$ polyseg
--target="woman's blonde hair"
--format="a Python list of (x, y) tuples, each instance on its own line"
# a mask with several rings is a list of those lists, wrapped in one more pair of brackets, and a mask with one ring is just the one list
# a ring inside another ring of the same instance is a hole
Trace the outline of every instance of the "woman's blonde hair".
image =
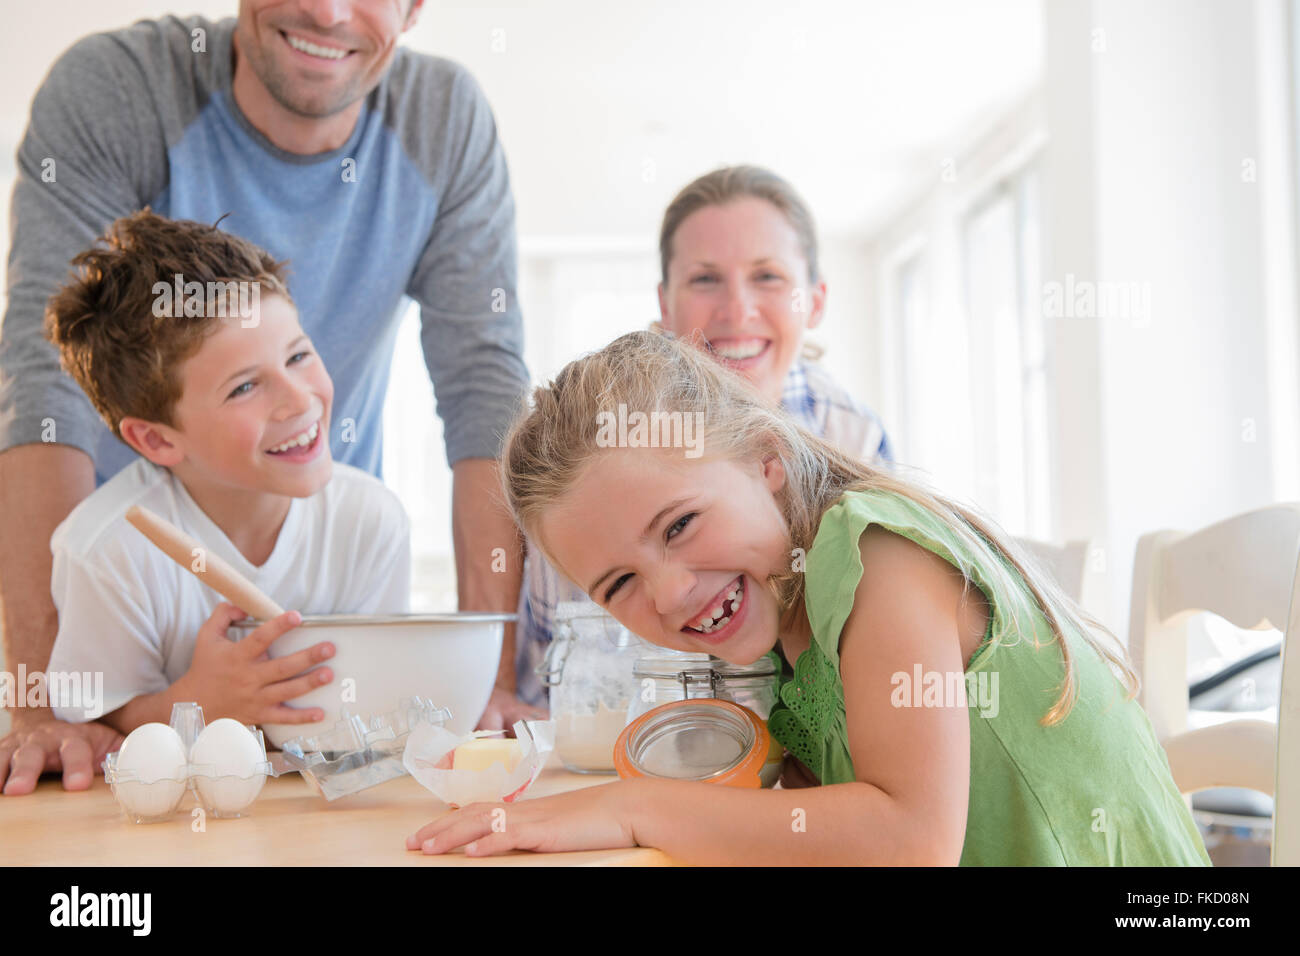
[(742, 165), (716, 169), (699, 177), (680, 190), (665, 211), (661, 225), (659, 244), (662, 281), (667, 285), (669, 265), (673, 255), (673, 239), (683, 221), (698, 210), (744, 198), (758, 198), (768, 201), (782, 213), (794, 231), (807, 264), (810, 283), (819, 281), (819, 258), (815, 224), (810, 208), (789, 183), (774, 173), (761, 167)]
[[(986, 519), (911, 480), (905, 480), (857, 461), (804, 429), (764, 399), (746, 380), (721, 366), (689, 342), (641, 330), (620, 337), (600, 351), (567, 364), (550, 385), (534, 389), (532, 407), (518, 418), (506, 437), (501, 466), (505, 495), (517, 522), (535, 544), (541, 513), (566, 495), (591, 461), (609, 450), (597, 440), (603, 415), (624, 406), (627, 410), (703, 416), (702, 449), (706, 458), (743, 461), (779, 458), (786, 482), (776, 497), (789, 529), (790, 548), (808, 552), (823, 515), (847, 490), (880, 490), (905, 496), (929, 511), (952, 530), (965, 546), (952, 553), (970, 588), (975, 570), (962, 553), (973, 553), (988, 577), (990, 604), (1021, 634), (1021, 614), (1040, 610), (1062, 648), (1065, 672), (1060, 695), (1041, 722), (1048, 726), (1065, 718), (1078, 694), (1077, 677), (1063, 627), (1073, 627), (1112, 667), (1133, 697), (1138, 680), (1117, 640), (1113, 649), (1090, 630), (1095, 629), (1115, 640), (1108, 630), (1074, 603), (1028, 554)], [(778, 600), (787, 624), (803, 611), (804, 574), (792, 570), (765, 581)], [(1030, 605), (1016, 578), (1024, 580), (1035, 604)]]

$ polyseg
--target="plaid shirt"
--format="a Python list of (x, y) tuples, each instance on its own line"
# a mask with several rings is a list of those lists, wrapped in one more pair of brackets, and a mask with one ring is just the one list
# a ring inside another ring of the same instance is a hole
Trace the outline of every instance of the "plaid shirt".
[[(893, 462), (892, 450), (883, 426), (875, 412), (857, 402), (833, 381), (819, 364), (798, 360), (790, 369), (783, 387), (781, 405), (800, 425), (871, 464), (887, 465)], [(556, 606), (563, 601), (592, 601), (586, 593), (563, 577), (534, 549), (530, 549), (526, 559), (519, 609), (519, 625), (516, 630), (516, 671), (518, 696), (533, 706), (546, 707), (547, 691), (534, 669), (542, 662), (552, 636)]]

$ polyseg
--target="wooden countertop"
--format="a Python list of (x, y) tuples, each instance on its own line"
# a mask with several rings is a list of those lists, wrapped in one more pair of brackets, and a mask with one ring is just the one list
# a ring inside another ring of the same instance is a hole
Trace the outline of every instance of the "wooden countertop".
[[(65, 792), (57, 775), (43, 778), (32, 795), (0, 798), (0, 865), (131, 866), (504, 866), (666, 866), (673, 862), (657, 849), (637, 848), (546, 854), (520, 853), (488, 858), (467, 858), (460, 852), (430, 856), (404, 849), (405, 838), (449, 809), (408, 775), (328, 803), (297, 772), (269, 780), (247, 816), (236, 819), (206, 819), (203, 832), (192, 831), (194, 796), (188, 794), (173, 819), (161, 823), (135, 824), (126, 819), (102, 776), (96, 777), (89, 791)], [(616, 776), (575, 774), (564, 770), (553, 756), (524, 799), (613, 782)]]

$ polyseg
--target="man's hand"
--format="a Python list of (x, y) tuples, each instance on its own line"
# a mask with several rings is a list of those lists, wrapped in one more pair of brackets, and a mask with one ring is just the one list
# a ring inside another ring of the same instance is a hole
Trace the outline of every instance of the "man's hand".
[(75, 724), (57, 720), (48, 708), (13, 710), (13, 726), (10, 733), (0, 740), (0, 786), (4, 795), (13, 796), (31, 793), (42, 773), (62, 771), (63, 788), (70, 791), (87, 789), (107, 754), (120, 747), (123, 736), (112, 728), (97, 722)]
[(522, 720), (547, 719), (548, 711), (531, 706), (516, 696), (514, 690), (497, 685), (493, 690), (487, 706), (476, 728), (478, 730), (492, 730), (505, 729), (510, 735), (514, 722)]
[[(57, 631), (57, 616), (51, 593), (52, 558), (49, 544), (52, 531), (96, 485), (92, 459), (78, 448), (51, 443), (14, 446), (0, 453), (0, 527), (4, 527), (4, 546), (0, 548), (0, 624), (6, 665), (12, 672), (25, 665), (28, 674), (46, 670)], [(0, 741), (0, 787), (6, 795), (30, 794), (42, 772), (63, 770), (64, 788), (71, 790), (87, 789), (104, 756), (120, 745), (121, 735), (100, 723), (74, 724), (58, 721), (48, 708), (13, 708), (11, 733)]]

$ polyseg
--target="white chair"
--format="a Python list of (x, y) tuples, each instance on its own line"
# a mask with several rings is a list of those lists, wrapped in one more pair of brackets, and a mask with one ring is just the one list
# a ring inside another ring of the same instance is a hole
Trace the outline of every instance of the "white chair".
[(1084, 605), (1085, 583), (1088, 577), (1088, 567), (1087, 562), (1090, 550), (1090, 542), (1086, 540), (1072, 541), (1062, 545), (1057, 545), (1025, 538), (1016, 538), (1016, 542), (1040, 562), (1067, 595), (1078, 604)]
[[(1163, 530), (1142, 536), (1137, 544), (1133, 580), (1129, 650), (1143, 683), (1139, 699), (1167, 753), (1174, 780), (1184, 795), (1212, 787), (1245, 787), (1274, 796), (1272, 865), (1300, 865), (1300, 654), (1294, 647), (1300, 634), (1300, 504), (1280, 504), (1242, 514), (1189, 534)], [(1283, 631), (1283, 655), (1277, 725), (1265, 720), (1233, 718), (1229, 715), (1212, 725), (1189, 729), (1185, 623), (1191, 615), (1208, 611), (1243, 629), (1277, 628)]]

